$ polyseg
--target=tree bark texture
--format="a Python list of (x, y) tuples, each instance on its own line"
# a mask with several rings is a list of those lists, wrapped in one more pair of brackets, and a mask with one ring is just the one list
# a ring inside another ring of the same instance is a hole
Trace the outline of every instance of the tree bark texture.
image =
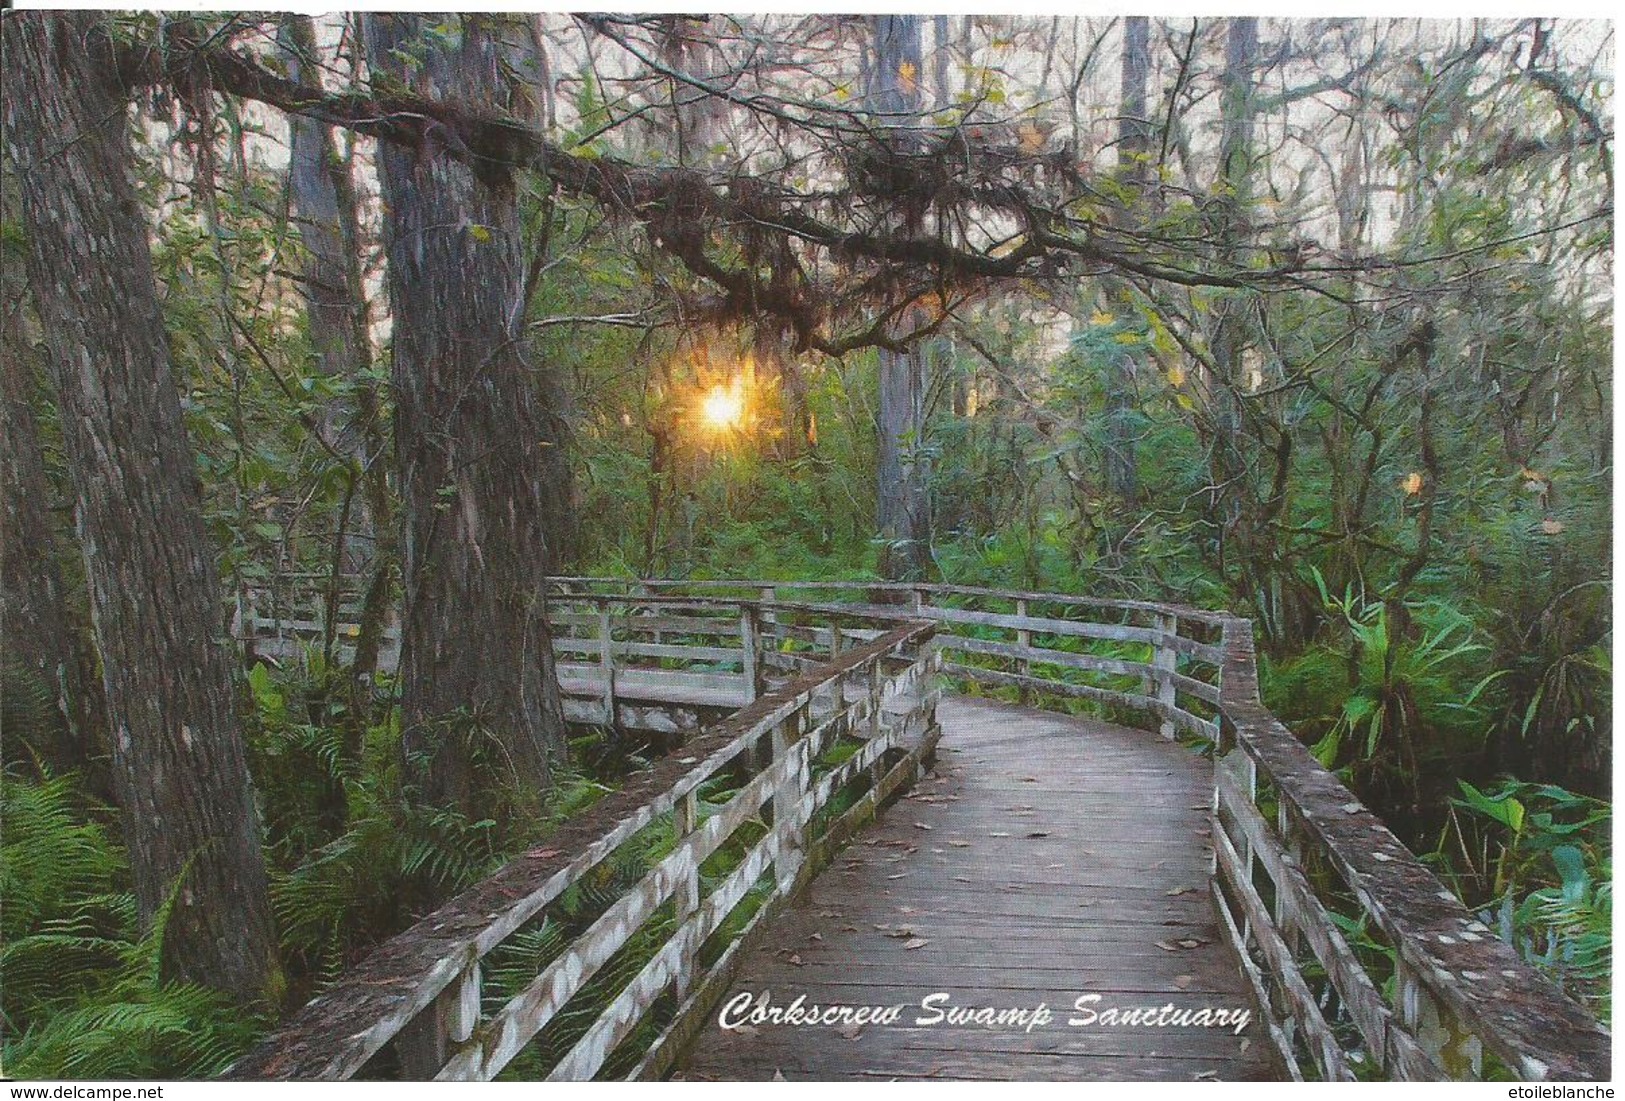
[[(501, 766), (518, 786), (541, 791), (550, 782), (549, 756), (563, 754), (563, 719), (544, 609), (544, 583), (551, 561), (550, 523), (562, 512), (565, 490), (546, 455), (557, 439), (540, 397), (546, 391), (526, 353), (523, 329), (524, 259), (515, 184), (506, 168), (476, 173), (451, 158), (385, 143), (379, 155), (391, 302), (397, 457), (404, 517), (402, 552), (404, 599), (402, 674), (404, 747), (429, 801), (474, 811), (478, 804), (474, 760), (478, 742), (488, 736), (499, 744)], [(481, 108), (506, 109), (510, 94), (486, 16), (458, 16), (455, 39), (424, 37), (429, 17), (369, 14), (364, 21), (373, 82), (395, 82), (424, 95)]]
[[(929, 465), (923, 448), (929, 364), (924, 350), (918, 343), (903, 352), (879, 349), (877, 532), (881, 541), (880, 572), (888, 580), (922, 580), (930, 570), (931, 521), (929, 495)], [(915, 15), (871, 15), (872, 50), (867, 69), (866, 103), (878, 126), (904, 128), (917, 124), (920, 104), (919, 85), (923, 78), (920, 17)], [(909, 141), (905, 132), (885, 140)]]
[(35, 412), (38, 359), (21, 326), (21, 278), (11, 279), (15, 269), (8, 268), (0, 334), (0, 638), (4, 645), (0, 663), (0, 711), (7, 762), (33, 757), (55, 773), (85, 768), (93, 754), (95, 731), (77, 634), (57, 557), (55, 534), (48, 511), (51, 497)]
[(60, 408), (106, 696), (115, 778), (141, 917), (148, 927), (169, 903), (162, 967), (167, 977), (213, 986), (247, 1003), (265, 996), (273, 965), (273, 941), (257, 812), (246, 766), (216, 567), (203, 530), (201, 489), (184, 425), (142, 213), (131, 178), (124, 95), (84, 50), (96, 18), (88, 13), (8, 13), (3, 22), (6, 143), (21, 186), (30, 278), (49, 347), (49, 365)]

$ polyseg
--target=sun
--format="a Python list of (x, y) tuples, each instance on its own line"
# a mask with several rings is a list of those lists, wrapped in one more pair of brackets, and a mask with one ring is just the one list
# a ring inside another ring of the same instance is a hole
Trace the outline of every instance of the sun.
[(741, 427), (744, 411), (743, 398), (738, 389), (719, 385), (712, 388), (702, 400), (700, 411), (702, 420), (707, 427), (719, 432)]

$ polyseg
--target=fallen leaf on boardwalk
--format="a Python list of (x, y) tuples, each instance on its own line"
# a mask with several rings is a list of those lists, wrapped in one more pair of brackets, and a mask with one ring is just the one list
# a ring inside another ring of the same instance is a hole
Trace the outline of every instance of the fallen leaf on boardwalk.
[(835, 918), (840, 916), (837, 912), (825, 910), (823, 911), (819, 911), (819, 916), (828, 919)]
[(962, 840), (951, 840), (947, 843), (953, 847), (960, 848), (969, 847), (970, 843)]
[(850, 933), (855, 933), (859, 931), (857, 926), (848, 924), (840, 927), (840, 931)]
[(805, 965), (799, 954), (793, 953), (786, 959), (791, 965), (800, 967)]
[(1164, 940), (1160, 940), (1155, 942), (1156, 947), (1168, 952), (1174, 952), (1178, 951), (1178, 947), (1174, 943)]
[(907, 873), (897, 873), (885, 877), (889, 880), (897, 880), (905, 877)]
[(848, 1040), (857, 1040), (862, 1033), (862, 1026), (851, 1022), (847, 1022), (837, 1026), (835, 1030), (837, 1034)]
[(1181, 990), (1185, 990), (1189, 988), (1193, 981), (1193, 977), (1189, 975), (1179, 975), (1173, 980), (1175, 985)]
[(1030, 831), (1024, 836), (1029, 839), (1037, 839), (1046, 838), (1050, 836), (1048, 832), (1044, 831)]
[(1245, 1054), (1251, 1046), (1251, 1040), (1247, 1038), (1241, 1038), (1239, 1046), (1239, 1051), (1241, 1054)]
[(1196, 1073), (1193, 1080), (1210, 1081), (1218, 1081), (1218, 1076), (1217, 1071), (1211, 1070), (1207, 1070)]
[(776, 1068), (772, 1080), (779, 1082), (787, 1081), (787, 1080), (780, 1070)]
[(759, 1029), (753, 1026), (745, 1025), (739, 1025), (732, 1030), (739, 1034), (748, 1035), (755, 1035), (759, 1033)]
[(1207, 939), (1191, 937), (1192, 938), (1183, 938), (1176, 942), (1180, 947), (1188, 949), (1193, 949), (1208, 943)]
[(968, 876), (955, 876), (951, 878), (956, 882), (965, 883), (970, 883), (974, 881)]
[(915, 938), (906, 942), (903, 946), (905, 950), (917, 950), (926, 946), (931, 942), (927, 939), (923, 938)]
[(922, 822), (916, 821), (912, 823), (914, 828), (926, 831), (931, 831), (934, 827)]
[(1063, 867), (1062, 863), (1055, 863), (1047, 864), (1045, 867), (1046, 870), (1059, 869)]
[(898, 909), (900, 913), (907, 914), (913, 914), (918, 912), (917, 908), (910, 906), (900, 906)]
[(823, 940), (823, 934), (815, 932), (809, 935), (808, 939), (809, 941), (820, 942)]
[(1195, 892), (1196, 888), (1188, 886), (1180, 886), (1163, 893), (1169, 897), (1175, 897)]
[(1022, 777), (1020, 782), (1027, 783), (1037, 783), (1040, 781), (1035, 777)]
[(989, 836), (997, 838), (1007, 838), (1011, 836), (1008, 832), (996, 831), (989, 834)]

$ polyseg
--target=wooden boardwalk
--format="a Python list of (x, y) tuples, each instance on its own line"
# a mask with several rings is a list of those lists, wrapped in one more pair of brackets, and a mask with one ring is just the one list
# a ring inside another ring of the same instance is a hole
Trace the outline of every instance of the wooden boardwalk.
[[(1280, 1076), (1248, 987), (1218, 925), (1209, 891), (1211, 764), (1153, 734), (984, 700), (948, 697), (938, 707), (943, 733), (937, 769), (894, 806), (768, 927), (747, 955), (723, 1006), (740, 1013), (747, 996), (769, 992), (769, 1005), (785, 1006), (804, 995), (803, 1006), (904, 1006), (894, 1024), (752, 1025), (725, 1031), (714, 1015), (694, 1043), (678, 1075), (703, 1080), (891, 1079), (1108, 1080), (1272, 1079)], [(915, 1022), (932, 1013), (921, 1001), (938, 992), (949, 996), (940, 1008), (1050, 1009), (1051, 1021), (1033, 1027)], [(1164, 1007), (1254, 1012), (1244, 1026), (1106, 1024), (1107, 1011), (1146, 1008), (1165, 1017)], [(1092, 994), (1096, 1021), (1075, 1026), (1077, 997)]]

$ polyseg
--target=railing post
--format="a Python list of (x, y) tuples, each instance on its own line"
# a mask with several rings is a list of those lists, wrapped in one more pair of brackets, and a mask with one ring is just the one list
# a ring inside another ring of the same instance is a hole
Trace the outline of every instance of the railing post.
[(742, 676), (744, 683), (746, 702), (752, 702), (760, 696), (763, 687), (758, 649), (759, 641), (755, 607), (749, 604), (741, 604), (740, 619), (742, 655)]
[(466, 1043), (479, 1025), (481, 997), (481, 974), (479, 962), (475, 960), (427, 1007), (397, 1033), (394, 1042), (404, 1080), (432, 1080), (450, 1058), (456, 1046)]
[(617, 723), (615, 691), (615, 671), (610, 608), (608, 600), (600, 600), (598, 604), (599, 608), (599, 633), (601, 674), (603, 678), (603, 704), (605, 715), (604, 723), (613, 728)]
[(777, 618), (772, 606), (776, 601), (776, 587), (770, 585), (760, 588), (760, 598), (764, 606), (761, 610), (761, 623), (764, 629), (764, 634), (772, 635), (776, 633)]
[[(1018, 686), (1018, 700), (1023, 705), (1028, 705), (1031, 693), (1028, 681), (1032, 677), (1031, 659), (1024, 656), (1018, 659), (1017, 672), (1026, 679)], [(1019, 628), (1016, 633), (1017, 646), (1026, 649), (1031, 647), (1031, 631), (1026, 628)], [(1025, 598), (1016, 600), (1016, 614), (1018, 618), (1025, 620), (1028, 613), (1028, 604)]]
[(1395, 1009), (1401, 1026), (1451, 1079), (1458, 1080), (1483, 1077), (1482, 1043), (1474, 1036), (1461, 1030), (1454, 1020), (1442, 1013), (1438, 1003), (1402, 956), (1397, 956), (1395, 966)]
[(773, 796), (775, 825), (778, 835), (778, 854), (774, 861), (777, 892), (788, 896), (805, 861), (805, 835), (808, 818), (807, 796), (811, 779), (810, 745), (805, 737), (807, 711), (804, 705), (773, 728), (774, 765), (789, 757), (788, 772)]
[(1160, 732), (1165, 739), (1171, 740), (1175, 737), (1176, 729), (1170, 713), (1177, 705), (1176, 688), (1170, 675), (1177, 669), (1177, 652), (1168, 643), (1168, 639), (1178, 633), (1178, 618), (1167, 614), (1158, 614), (1156, 618), (1158, 637), (1153, 656), (1153, 664), (1156, 671), (1155, 678), (1156, 699), (1167, 709), (1161, 713)]
[[(698, 910), (700, 901), (700, 885), (698, 864), (685, 869), (674, 891), (675, 923), (679, 929)], [(697, 791), (691, 790), (677, 802), (673, 812), (675, 842), (680, 845), (685, 837), (693, 833), (698, 825)], [(677, 971), (674, 981), (674, 993), (679, 1002), (687, 998), (693, 982), (693, 961), (685, 958)]]
[[(872, 741), (886, 736), (889, 730), (883, 711), (883, 673), (879, 659), (875, 657), (865, 668), (866, 690), (869, 706), (868, 740)], [(871, 788), (878, 788), (886, 772), (885, 752), (878, 753), (866, 770)]]

